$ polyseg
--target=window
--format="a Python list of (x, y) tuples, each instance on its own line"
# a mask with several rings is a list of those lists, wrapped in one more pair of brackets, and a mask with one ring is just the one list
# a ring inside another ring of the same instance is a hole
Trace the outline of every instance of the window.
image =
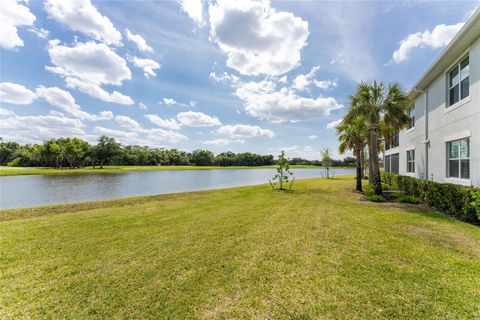
[(390, 150), (388, 149), (394, 148), (399, 146), (399, 137), (398, 133), (395, 134), (385, 138), (385, 150)]
[(410, 121), (407, 129), (411, 129), (415, 127), (415, 105), (413, 105), (413, 106), (409, 108), (408, 112), (409, 118), (410, 116)]
[(448, 142), (447, 145), (447, 177), (451, 178), (470, 179), (469, 152), (469, 138)]
[(390, 166), (391, 170), (390, 172), (397, 174), (399, 174), (399, 154), (397, 153), (391, 155), (391, 161)]
[(385, 172), (391, 172), (390, 161), (391, 163), (391, 157), (392, 156), (389, 155), (385, 156), (384, 163), (384, 168)]
[(384, 170), (385, 172), (389, 172), (397, 174), (399, 173), (399, 153), (385, 156), (384, 163)]
[(463, 99), (469, 96), (469, 58), (468, 56), (458, 64), (452, 68), (448, 75), (448, 88), (449, 86), (448, 99), (449, 100), (448, 107)]
[(407, 153), (407, 172), (410, 173), (414, 173), (415, 171), (415, 150), (408, 150)]

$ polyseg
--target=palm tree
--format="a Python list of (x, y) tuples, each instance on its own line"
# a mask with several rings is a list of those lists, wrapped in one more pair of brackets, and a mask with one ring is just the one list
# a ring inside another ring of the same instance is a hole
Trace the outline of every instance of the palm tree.
[(410, 119), (406, 111), (410, 104), (410, 98), (398, 83), (389, 84), (386, 89), (384, 83), (375, 81), (371, 83), (362, 82), (358, 84), (356, 92), (351, 98), (351, 106), (344, 118), (346, 123), (350, 123), (355, 119), (360, 118), (364, 120), (369, 132), (368, 144), (369, 156), (375, 194), (382, 195), (382, 190), (378, 157), (379, 155), (379, 146), (378, 141), (382, 132), (381, 128), (386, 128), (397, 131), (407, 125)]
[(357, 118), (350, 123), (346, 123), (343, 119), (338, 127), (336, 128), (339, 135), (339, 142), (340, 140), (339, 151), (341, 155), (347, 150), (352, 150), (354, 155), (356, 159), (356, 191), (362, 192), (363, 164), (363, 151), (365, 147), (367, 139), (368, 130), (366, 125), (363, 119)]

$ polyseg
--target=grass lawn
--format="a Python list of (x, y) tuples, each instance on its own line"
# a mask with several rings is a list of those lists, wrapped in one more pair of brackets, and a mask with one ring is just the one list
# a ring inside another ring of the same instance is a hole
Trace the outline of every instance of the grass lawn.
[[(0, 176), (23, 175), (55, 174), (74, 174), (97, 173), (116, 173), (130, 171), (150, 171), (173, 170), (200, 170), (223, 169), (241, 169), (264, 168), (274, 168), (274, 166), (258, 166), (254, 167), (250, 166), (233, 166), (229, 167), (211, 166), (106, 166), (101, 170), (98, 166), (94, 169), (91, 167), (87, 167), (79, 169), (67, 169), (69, 168), (62, 169), (30, 167), (12, 167), (0, 166)], [(291, 168), (322, 168), (322, 167), (310, 165), (292, 165)], [(338, 169), (342, 167), (334, 167)]]
[(39, 208), (4, 211), (0, 212), (0, 319), (199, 319), (252, 319), (480, 319), (480, 228), (457, 221), (428, 209), (405, 204), (359, 202), (359, 195), (350, 192), (355, 182), (351, 176), (335, 180), (316, 179), (296, 181), (292, 192), (271, 192), (269, 185)]

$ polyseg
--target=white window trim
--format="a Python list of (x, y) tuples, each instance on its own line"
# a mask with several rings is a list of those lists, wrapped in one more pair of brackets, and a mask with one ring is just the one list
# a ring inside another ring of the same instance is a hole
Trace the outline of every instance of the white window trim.
[(444, 182), (454, 184), (466, 186), (472, 186), (471, 179), (452, 178), (447, 178), (447, 176), (444, 180)]
[[(444, 180), (448, 183), (458, 184), (467, 186), (471, 186), (471, 178), (452, 177), (448, 177), (446, 176)], [(445, 143), (448, 144), (448, 143), (460, 140), (469, 139), (470, 141), (470, 131), (469, 131), (455, 135), (452, 135), (445, 138)], [(447, 151), (446, 158), (446, 168), (445, 175), (449, 175), (448, 174), (449, 169), (448, 165), (448, 161), (450, 160), (448, 152), (448, 148), (447, 146), (446, 153)], [(468, 160), (471, 160), (470, 151), (469, 149), (469, 154)], [(471, 144), (469, 140), (469, 147), (470, 149)], [(463, 158), (459, 158), (460, 161)], [(461, 168), (458, 169), (461, 170)]]
[[(459, 65), (466, 57), (470, 57), (470, 48), (471, 50), (470, 46), (469, 48), (465, 50), (455, 62), (448, 66), (445, 72), (446, 88), (445, 92), (446, 90), (445, 108), (444, 113), (447, 113), (453, 110), (458, 108), (466, 103), (470, 102), (470, 97), (471, 95), (469, 91), (469, 96), (466, 97), (449, 106), (449, 95), (450, 87), (449, 82), (450, 78), (449, 74), (455, 66)], [(459, 81), (459, 86), (461, 82), (461, 77), (459, 73), (460, 80)], [(461, 93), (459, 90), (459, 96), (461, 99)], [(458, 89), (461, 90), (461, 87)], [(470, 65), (470, 60), (469, 63)]]
[(470, 102), (471, 100), (470, 95), (460, 100), (454, 104), (450, 106), (445, 108), (444, 111), (445, 114), (450, 112)]
[(411, 106), (410, 108), (409, 106), (408, 113), (408, 114), (410, 118), (410, 113), (412, 109), (414, 110), (415, 114), (414, 113), (413, 126), (410, 128), (409, 129), (407, 125), (407, 128), (406, 133), (410, 132), (414, 130), (416, 125), (416, 108), (415, 101)]
[(405, 150), (406, 156), (410, 150), (411, 151), (414, 151), (414, 158), (413, 162), (414, 166), (414, 171), (412, 172), (408, 171), (408, 167), (409, 161), (408, 162), (408, 157), (407, 155), (406, 165), (406, 174), (412, 176), (414, 176), (416, 171), (416, 158), (415, 149), (414, 147), (410, 147)]
[(385, 150), (385, 155), (389, 155), (399, 153), (399, 147), (400, 149), (399, 145), (398, 147), (391, 148), (387, 150)]
[(448, 136), (444, 138), (444, 142), (450, 142), (467, 138), (470, 138), (471, 136), (471, 132), (469, 131), (465, 131), (463, 132)]

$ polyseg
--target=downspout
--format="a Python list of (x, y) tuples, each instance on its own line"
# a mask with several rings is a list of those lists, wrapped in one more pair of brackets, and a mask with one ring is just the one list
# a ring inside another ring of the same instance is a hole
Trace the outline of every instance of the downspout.
[(425, 141), (425, 157), (426, 161), (425, 172), (425, 180), (429, 180), (429, 132), (428, 127), (429, 123), (428, 121), (429, 117), (428, 102), (428, 90), (425, 90)]

